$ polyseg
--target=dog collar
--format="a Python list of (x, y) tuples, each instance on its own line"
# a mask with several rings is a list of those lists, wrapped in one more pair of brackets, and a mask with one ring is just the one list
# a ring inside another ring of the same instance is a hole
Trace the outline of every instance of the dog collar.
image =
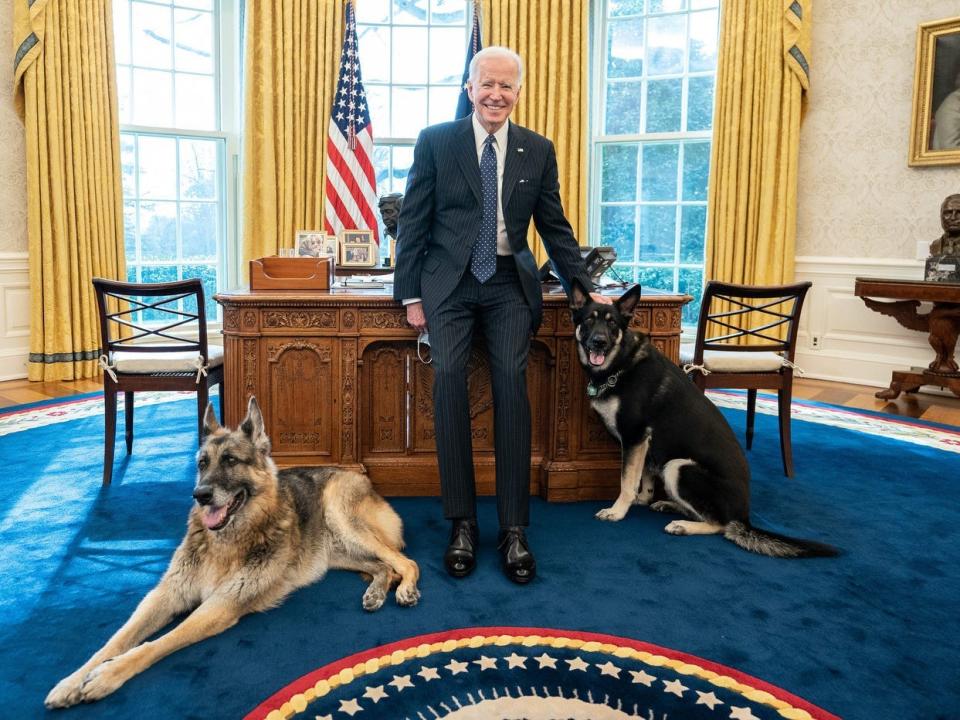
[(597, 385), (592, 381), (587, 384), (586, 391), (589, 398), (596, 398), (600, 397), (616, 385), (620, 376), (623, 372), (623, 368), (607, 378), (602, 384)]

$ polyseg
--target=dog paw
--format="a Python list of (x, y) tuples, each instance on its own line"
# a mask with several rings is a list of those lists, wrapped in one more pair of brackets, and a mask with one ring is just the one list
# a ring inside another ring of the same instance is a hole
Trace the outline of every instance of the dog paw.
[(614, 522), (622, 520), (625, 516), (626, 512), (620, 510), (615, 507), (611, 507), (600, 510), (596, 513), (595, 517), (601, 520)]
[(87, 674), (80, 689), (81, 701), (90, 702), (98, 700), (116, 691), (128, 678), (122, 663), (115, 660), (107, 660), (96, 667)]
[(671, 512), (677, 512), (677, 506), (673, 503), (669, 501), (658, 501), (649, 505), (649, 509), (656, 512), (666, 513)]
[(680, 536), (688, 534), (686, 526), (683, 521), (673, 521), (666, 525), (664, 529), (667, 533)]
[(371, 587), (363, 594), (362, 605), (363, 609), (369, 612), (373, 612), (380, 609), (384, 603), (386, 598), (386, 594), (384, 590), (379, 588), (375, 589)]
[(75, 673), (60, 681), (48, 694), (45, 699), (44, 704), (48, 709), (63, 708), (70, 707), (82, 701), (80, 690), (83, 683), (83, 677)]
[(416, 605), (420, 598), (420, 592), (416, 586), (404, 587), (401, 585), (396, 592), (396, 600), (399, 606), (411, 607)]

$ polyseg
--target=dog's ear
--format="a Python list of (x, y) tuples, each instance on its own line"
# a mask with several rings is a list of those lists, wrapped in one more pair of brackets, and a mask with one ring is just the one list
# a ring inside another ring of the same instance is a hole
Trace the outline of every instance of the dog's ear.
[(240, 426), (241, 430), (248, 436), (260, 453), (268, 453), (270, 449), (270, 442), (268, 437), (265, 432), (263, 417), (255, 396), (251, 396), (249, 400), (247, 414)]
[(203, 419), (203, 423), (204, 437), (205, 437), (213, 433), (221, 427), (217, 419), (213, 404), (212, 402), (208, 402)]
[(570, 300), (569, 305), (572, 310), (578, 310), (584, 306), (591, 299), (588, 291), (583, 286), (579, 280), (574, 279), (571, 286)]
[(616, 301), (619, 312), (627, 319), (633, 316), (634, 309), (641, 296), (641, 285), (637, 284), (633, 286)]

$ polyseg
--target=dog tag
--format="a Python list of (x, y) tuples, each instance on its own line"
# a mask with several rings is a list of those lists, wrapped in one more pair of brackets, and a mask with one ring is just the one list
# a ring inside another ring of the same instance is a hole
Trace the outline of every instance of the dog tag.
[(587, 396), (591, 398), (597, 397), (598, 391), (596, 387), (591, 383), (586, 387)]

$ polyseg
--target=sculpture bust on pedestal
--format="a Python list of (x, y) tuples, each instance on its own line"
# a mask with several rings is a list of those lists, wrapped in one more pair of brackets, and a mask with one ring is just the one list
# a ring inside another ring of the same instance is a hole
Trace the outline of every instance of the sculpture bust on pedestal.
[(944, 232), (942, 236), (931, 243), (929, 250), (930, 254), (926, 262), (925, 273), (925, 280), (929, 281), (950, 282), (960, 282), (960, 194), (953, 194), (945, 198), (941, 206), (941, 222)]
[(398, 222), (403, 198), (403, 194), (399, 193), (391, 193), (380, 197), (378, 205), (384, 225), (386, 234), (390, 238), (389, 255), (391, 268), (395, 262), (395, 245), (397, 236)]

